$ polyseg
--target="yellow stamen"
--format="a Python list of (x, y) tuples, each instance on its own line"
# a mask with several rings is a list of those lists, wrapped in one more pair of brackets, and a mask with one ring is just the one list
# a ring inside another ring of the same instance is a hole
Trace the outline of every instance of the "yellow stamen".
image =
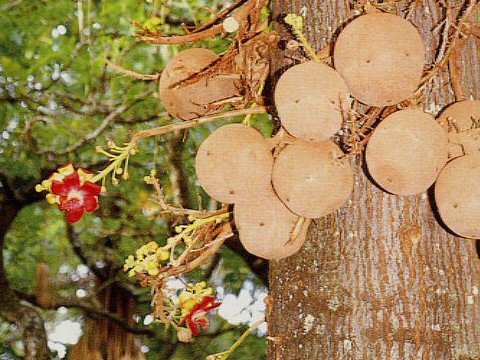
[(70, 175), (74, 173), (75, 171), (75, 170), (72, 164), (68, 164), (68, 165), (61, 167), (57, 170), (59, 174), (63, 175), (64, 176)]
[(58, 199), (58, 196), (50, 193), (46, 195), (46, 199), (48, 203), (52, 205), (56, 203), (57, 203)]

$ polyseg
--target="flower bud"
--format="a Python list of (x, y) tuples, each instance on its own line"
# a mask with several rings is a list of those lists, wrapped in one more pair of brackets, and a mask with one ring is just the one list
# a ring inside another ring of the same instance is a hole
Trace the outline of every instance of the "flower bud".
[(149, 275), (154, 276), (158, 275), (159, 273), (159, 269), (157, 268), (149, 268), (151, 269), (147, 269), (149, 270), (147, 271)]
[(180, 342), (190, 342), (192, 339), (192, 333), (190, 329), (182, 327), (179, 327), (177, 330), (177, 337)]
[(56, 203), (57, 197), (56, 195), (50, 193), (46, 195), (46, 199), (48, 203), (52, 205)]
[(239, 22), (233, 17), (227, 17), (223, 22), (222, 24), (225, 31), (229, 33), (232, 33), (238, 30), (240, 26)]
[(169, 250), (162, 247), (159, 247), (156, 252), (158, 260), (160, 261), (164, 261), (169, 259), (170, 255), (170, 251)]

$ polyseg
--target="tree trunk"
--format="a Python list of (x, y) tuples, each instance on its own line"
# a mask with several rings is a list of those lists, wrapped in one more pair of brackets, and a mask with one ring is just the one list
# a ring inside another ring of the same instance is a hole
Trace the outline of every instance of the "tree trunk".
[[(480, 262), (475, 241), (457, 238), (446, 232), (436, 221), (426, 194), (409, 197), (395, 196), (382, 192), (366, 179), (361, 158), (355, 160), (355, 184), (351, 202), (333, 215), (314, 221), (310, 229), (308, 240), (301, 252), (288, 259), (271, 263), (270, 279), (273, 308), (269, 320), (269, 359), (467, 359), (480, 359)], [(305, 34), (318, 50), (335, 39), (339, 31), (355, 14), (349, 3), (343, 0), (276, 0), (273, 4), (275, 17), (289, 13), (303, 14), (306, 18)], [(432, 63), (440, 43), (438, 36), (442, 31), (432, 31), (446, 13), (433, 0), (408, 2), (419, 6), (413, 11), (411, 20), (420, 29), (427, 48), (427, 62)], [(479, 45), (471, 38), (462, 51), (462, 87), (466, 97), (480, 98)], [(439, 75), (428, 89), (424, 108), (435, 113), (454, 100), (447, 72)], [(281, 53), (276, 69), (289, 62)], [(462, 3), (456, 0), (449, 2), (458, 11)]]
[[(110, 319), (87, 319), (84, 324), (83, 330), (83, 334), (77, 344), (72, 347), (68, 355), (68, 360), (146, 360), (141, 350), (135, 334), (130, 332), (116, 322)], [(135, 326), (134, 316), (137, 305), (137, 301), (131, 298), (131, 294), (115, 284), (105, 288), (98, 293), (97, 300), (103, 305), (104, 310), (116, 315), (120, 318), (125, 320), (129, 326)], [(98, 283), (99, 287), (105, 286), (103, 283)]]

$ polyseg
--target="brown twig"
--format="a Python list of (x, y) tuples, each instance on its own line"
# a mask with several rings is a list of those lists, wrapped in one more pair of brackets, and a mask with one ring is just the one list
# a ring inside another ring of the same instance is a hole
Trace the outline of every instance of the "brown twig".
[(449, 41), (449, 43), (441, 57), (442, 58), (437, 57), (437, 60), (433, 68), (422, 77), (421, 83), (418, 89), (415, 94), (416, 95), (422, 92), (427, 83), (442, 70), (448, 64), (454, 50), (457, 46), (461, 47), (465, 39), (461, 36), (465, 34), (462, 33), (463, 24), (467, 23), (467, 19), (479, 8), (480, 4), (479, 0), (471, 0), (469, 4), (463, 13), (458, 19), (454, 27), (453, 33), (446, 39), (443, 41)]
[[(202, 79), (207, 79), (220, 76), (234, 76), (239, 79), (240, 85), (238, 86), (242, 91), (243, 99), (239, 102), (244, 105), (250, 102), (254, 102), (262, 104), (263, 100), (259, 94), (261, 94), (266, 78), (269, 72), (270, 58), (271, 51), (276, 45), (279, 39), (279, 34), (273, 31), (268, 33), (260, 32), (252, 32), (230, 46), (229, 50), (218, 59), (199, 71), (178, 82), (171, 85), (171, 87), (176, 88), (192, 84)], [(230, 103), (238, 102), (238, 98), (229, 99)]]
[(197, 250), (203, 250), (206, 245), (210, 243), (212, 239), (218, 235), (223, 229), (219, 228), (215, 229), (216, 225), (215, 223), (209, 223), (204, 226), (198, 230), (196, 235), (193, 240), (176, 260), (177, 264), (184, 264), (188, 263), (188, 260), (194, 249), (203, 243), (203, 246)]
[(105, 61), (107, 66), (115, 71), (120, 74), (123, 75), (127, 76), (134, 79), (141, 80), (149, 81), (158, 80), (158, 79), (161, 75), (161, 73), (151, 74), (141, 74), (124, 68), (118, 65), (113, 63), (107, 59)]
[(202, 25), (199, 26), (191, 32), (193, 33), (202, 31), (210, 27), (215, 24), (222, 19), (223, 19), (228, 15), (239, 7), (243, 5), (247, 0), (237, 0), (236, 2), (229, 7), (224, 10), (220, 12), (213, 18), (207, 22)]
[(187, 273), (197, 268), (206, 262), (211, 256), (215, 254), (223, 243), (229, 238), (233, 236), (233, 232), (230, 223), (226, 223), (228, 224), (223, 225), (221, 233), (217, 237), (216, 239), (212, 241), (209, 245), (205, 247), (205, 251), (201, 253), (198, 257), (182, 266), (174, 267), (169, 268), (168, 270), (158, 276), (157, 280), (162, 280), (174, 276)]
[[(224, 33), (223, 23), (212, 25), (200, 31), (193, 31), (189, 34), (183, 35), (164, 36), (158, 32), (154, 32), (144, 27), (135, 21), (134, 23), (139, 28), (144, 32), (135, 34), (136, 37), (151, 44), (164, 44), (168, 45), (179, 44), (184, 44), (190, 42), (197, 42), (204, 39), (212, 38), (217, 35)], [(248, 0), (244, 5), (235, 10), (232, 16), (240, 23), (245, 23), (250, 14), (256, 9), (259, 9), (267, 5), (268, 1), (266, 0)]]
[(267, 113), (267, 108), (264, 106), (258, 106), (258, 107), (243, 109), (235, 110), (227, 112), (201, 117), (191, 120), (178, 123), (171, 124), (164, 126), (146, 130), (135, 133), (133, 137), (134, 140), (137, 141), (143, 138), (161, 135), (174, 131), (179, 130), (191, 128), (199, 125), (222, 119), (229, 117), (244, 116), (248, 114), (263, 114)]
[(202, 210), (197, 210), (187, 209), (180, 207), (176, 207), (169, 204), (165, 201), (160, 184), (159, 180), (153, 177), (150, 181), (156, 192), (157, 196), (155, 202), (160, 206), (163, 211), (179, 216), (187, 216), (191, 215), (197, 218), (205, 218), (222, 214), (228, 212), (228, 206), (224, 206), (219, 210), (212, 211)]
[[(365, 115), (366, 119), (363, 123), (359, 128), (353, 128), (352, 134), (350, 135), (352, 140), (350, 142), (351, 150), (350, 155), (356, 155), (360, 154), (368, 142), (372, 133), (374, 128), (374, 124), (377, 122), (380, 115), (386, 108), (376, 107), (370, 107), (367, 111)], [(356, 119), (350, 120), (354, 123), (356, 123)]]

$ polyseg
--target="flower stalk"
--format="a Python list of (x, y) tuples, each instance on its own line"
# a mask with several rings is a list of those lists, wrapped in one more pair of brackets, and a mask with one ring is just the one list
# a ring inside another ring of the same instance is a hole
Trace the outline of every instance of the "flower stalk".
[(243, 343), (254, 331), (266, 321), (264, 317), (262, 319), (253, 324), (250, 328), (246, 330), (236, 342), (226, 351), (215, 354), (214, 354), (207, 356), (205, 360), (227, 360)]
[(284, 19), (285, 22), (292, 27), (294, 33), (297, 39), (304, 48), (308, 54), (311, 58), (313, 60), (317, 62), (322, 62), (320, 58), (316, 53), (306, 38), (302, 30), (304, 26), (304, 21), (303, 17), (295, 14), (288, 14)]
[(124, 180), (128, 180), (128, 165), (130, 156), (135, 155), (137, 151), (136, 149), (137, 141), (138, 140), (134, 139), (128, 143), (126, 143), (123, 147), (116, 145), (113, 141), (109, 141), (108, 145), (109, 147), (109, 151), (104, 150), (101, 146), (96, 146), (96, 151), (109, 157), (111, 162), (106, 168), (93, 177), (91, 181), (94, 182), (102, 181), (102, 190), (106, 192), (106, 179), (108, 175), (111, 175), (112, 184), (116, 186), (119, 182), (116, 176), (121, 175)]

